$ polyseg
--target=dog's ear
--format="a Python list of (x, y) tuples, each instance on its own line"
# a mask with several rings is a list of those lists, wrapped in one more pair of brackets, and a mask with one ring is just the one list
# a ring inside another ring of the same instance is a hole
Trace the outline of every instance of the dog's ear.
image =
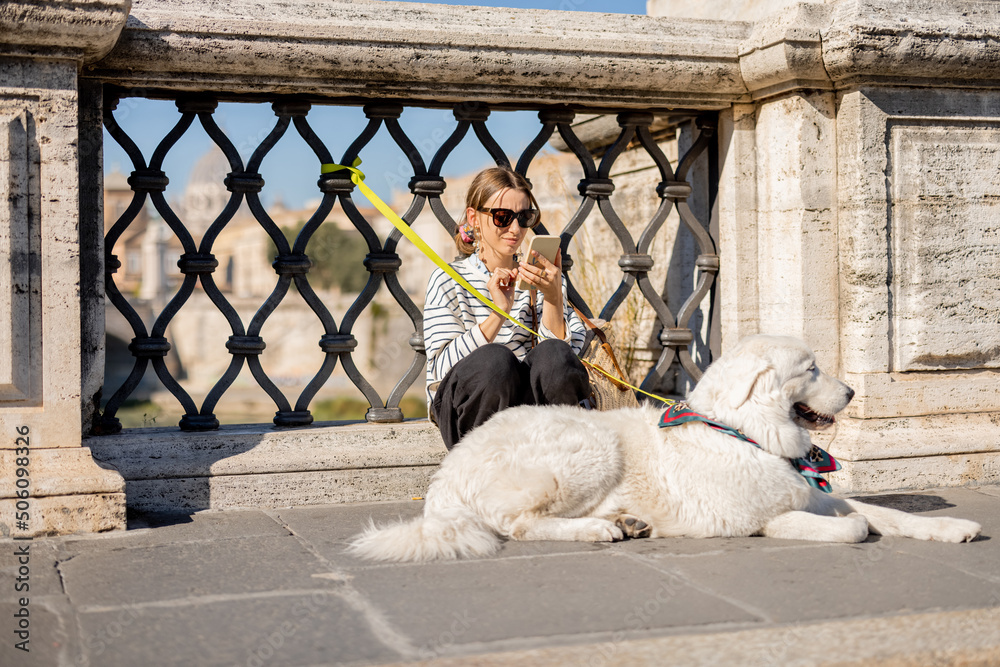
[(759, 382), (763, 381), (765, 374), (772, 370), (772, 366), (763, 358), (757, 355), (739, 355), (729, 360), (724, 371), (724, 377), (720, 378), (726, 385), (725, 390), (721, 392), (720, 399), (731, 409), (737, 409), (749, 400)]
[(751, 352), (742, 352), (738, 350), (723, 357), (709, 367), (704, 375), (691, 392), (688, 398), (690, 405), (696, 409), (716, 413), (716, 408), (725, 411), (736, 410), (746, 403), (757, 388), (758, 382), (766, 381), (764, 376), (773, 369), (764, 358)]

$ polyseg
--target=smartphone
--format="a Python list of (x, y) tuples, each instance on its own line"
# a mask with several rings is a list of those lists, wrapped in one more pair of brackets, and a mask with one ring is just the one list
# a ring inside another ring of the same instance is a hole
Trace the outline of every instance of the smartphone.
[[(532, 255), (532, 251), (536, 251), (543, 256), (549, 261), (553, 263), (560, 247), (561, 237), (554, 235), (534, 235), (530, 242), (527, 254), (525, 255), (527, 263), (533, 265), (537, 264), (537, 259)], [(523, 290), (532, 287), (526, 282), (519, 278), (517, 289)]]

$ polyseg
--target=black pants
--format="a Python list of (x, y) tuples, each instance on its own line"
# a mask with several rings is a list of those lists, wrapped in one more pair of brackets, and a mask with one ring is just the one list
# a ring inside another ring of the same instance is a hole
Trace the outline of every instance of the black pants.
[(541, 342), (526, 355), (523, 361), (519, 361), (509, 349), (499, 344), (489, 344), (476, 350), (460, 361), (446, 374), (433, 399), (432, 409), (446, 446), (450, 450), (470, 430), (481, 424), (498, 411), (519, 405), (575, 405), (590, 395), (588, 373), (569, 345), (563, 341), (550, 339)]

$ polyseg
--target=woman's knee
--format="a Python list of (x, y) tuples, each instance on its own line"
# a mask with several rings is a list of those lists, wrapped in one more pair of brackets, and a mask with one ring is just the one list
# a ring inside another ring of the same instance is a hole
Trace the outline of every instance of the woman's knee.
[(500, 381), (505, 381), (511, 379), (520, 378), (520, 362), (512, 351), (504, 345), (491, 343), (479, 348), (469, 355), (468, 359), (475, 357), (477, 370), (482, 373), (486, 373)]
[(538, 344), (530, 353), (526, 361), (530, 366), (538, 368), (545, 367), (557, 368), (578, 367), (585, 370), (582, 364), (570, 345), (563, 340), (553, 339), (546, 339)]
[(525, 361), (529, 369), (529, 382), (534, 402), (538, 404), (576, 404), (588, 396), (590, 392), (588, 372), (569, 344), (559, 340), (547, 340), (535, 347)]
[(512, 351), (502, 345), (491, 343), (477, 349), (458, 362), (444, 379), (441, 388), (451, 388), (458, 396), (480, 396), (484, 393), (498, 392), (503, 395), (513, 394), (519, 391), (522, 380), (521, 364)]

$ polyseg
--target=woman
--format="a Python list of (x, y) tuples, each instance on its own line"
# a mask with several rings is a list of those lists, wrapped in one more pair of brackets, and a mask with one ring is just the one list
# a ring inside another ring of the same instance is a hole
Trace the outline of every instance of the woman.
[[(469, 256), (451, 266), (481, 293), (487, 294), (498, 307), (541, 334), (544, 339), (536, 344), (532, 335), (487, 307), (439, 268), (429, 278), (424, 311), (423, 329), (427, 360), (427, 389), (431, 416), (439, 426), (446, 446), (450, 451), (463, 435), (503, 408), (524, 404), (578, 404), (590, 395), (588, 373), (577, 357), (584, 341), (585, 328), (567, 300), (560, 252), (553, 263), (538, 255), (533, 266), (517, 254), (528, 230), (539, 224), (540, 214), (526, 178), (508, 168), (486, 168), (475, 177), (467, 192), (465, 213), (454, 239), (460, 253)], [(532, 290), (515, 290), (519, 278), (531, 285)], [(532, 296), (536, 310), (532, 316)]]

